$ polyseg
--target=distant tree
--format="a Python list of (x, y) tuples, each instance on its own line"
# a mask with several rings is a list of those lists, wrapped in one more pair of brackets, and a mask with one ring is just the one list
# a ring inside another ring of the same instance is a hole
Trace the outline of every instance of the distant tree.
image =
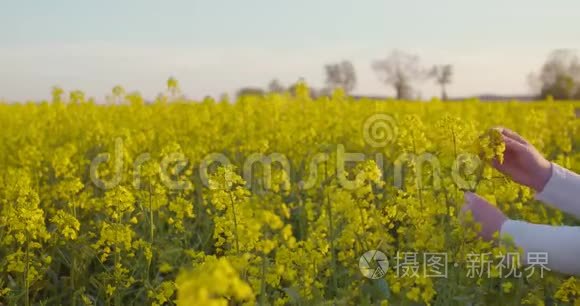
[(297, 82), (293, 84), (288, 87), (288, 92), (292, 94), (292, 95), (296, 95), (297, 88), (299, 84), (299, 82)]
[(237, 95), (238, 98), (244, 96), (259, 96), (264, 94), (265, 93), (263, 89), (254, 87), (245, 87), (238, 90)]
[(446, 101), (448, 97), (446, 89), (446, 85), (452, 83), (453, 70), (453, 66), (448, 64), (444, 65), (437, 65), (433, 67), (429, 73), (429, 76), (434, 78), (436, 83), (441, 87), (441, 100)]
[(122, 86), (118, 85), (114, 87), (113, 86), (112, 92), (113, 96), (118, 98), (123, 96), (125, 94), (125, 90)]
[(353, 65), (350, 61), (346, 61), (338, 62), (340, 63), (329, 64), (325, 66), (326, 80), (326, 84), (328, 89), (332, 90), (339, 87), (343, 89), (346, 93), (350, 93), (355, 87), (357, 81), (355, 69)]
[(108, 99), (111, 102), (109, 103), (118, 104), (122, 104), (125, 99), (125, 94), (126, 94), (125, 90), (122, 86), (118, 85), (112, 88), (111, 95)]
[(551, 96), (555, 99), (561, 100), (574, 99), (580, 98), (580, 60), (577, 53), (571, 50), (561, 49), (552, 52), (543, 65), (538, 75), (533, 74), (529, 77), (529, 81), (534, 90), (539, 93), (541, 99)]
[(413, 94), (413, 90), (412, 85), (413, 81), (419, 80), (425, 78), (425, 73), (420, 64), (420, 60), (418, 56), (395, 50), (385, 59), (373, 62), (372, 66), (381, 81), (388, 86), (392, 86), (396, 93), (396, 98), (401, 99), (412, 98)]
[(268, 87), (268, 91), (272, 93), (281, 93), (287, 90), (285, 88), (278, 79), (274, 79), (269, 83)]

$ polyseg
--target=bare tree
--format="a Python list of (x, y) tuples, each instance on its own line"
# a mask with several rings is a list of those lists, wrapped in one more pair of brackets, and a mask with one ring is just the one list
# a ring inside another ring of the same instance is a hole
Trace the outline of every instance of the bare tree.
[(272, 93), (280, 93), (286, 91), (286, 90), (279, 80), (278, 79), (274, 79), (269, 83), (268, 87), (268, 91)]
[(357, 82), (355, 69), (353, 65), (350, 61), (344, 61), (333, 64), (329, 64), (325, 66), (326, 78), (326, 84), (329, 89), (334, 89), (338, 87), (342, 88), (346, 93), (350, 93), (355, 87)]
[(580, 98), (580, 60), (577, 53), (573, 50), (561, 49), (552, 52), (543, 65), (538, 75), (533, 74), (529, 76), (529, 82), (536, 92), (539, 92), (540, 97), (544, 98), (551, 95), (553, 98), (562, 100), (569, 99)]
[(395, 50), (385, 59), (373, 62), (372, 67), (377, 74), (380, 80), (388, 86), (392, 86), (395, 90), (397, 99), (411, 98), (413, 93), (412, 82), (421, 79), (426, 75), (420, 65), (420, 60), (418, 56)]
[(429, 76), (434, 78), (436, 83), (441, 87), (441, 100), (446, 101), (448, 97), (446, 89), (446, 85), (452, 83), (453, 70), (453, 66), (448, 64), (444, 65), (437, 65), (433, 67), (429, 73)]

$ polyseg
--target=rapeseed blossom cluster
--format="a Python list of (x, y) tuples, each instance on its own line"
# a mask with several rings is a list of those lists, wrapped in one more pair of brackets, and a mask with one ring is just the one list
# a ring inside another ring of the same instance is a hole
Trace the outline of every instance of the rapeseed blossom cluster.
[(254, 294), (250, 286), (240, 278), (237, 271), (232, 266), (225, 258), (215, 259), (217, 258), (207, 257), (205, 262), (201, 264), (189, 272), (185, 272), (177, 277), (176, 286), (178, 290), (177, 303), (181, 305), (205, 305), (226, 306), (233, 302), (242, 302), (250, 306), (254, 300)]
[[(511, 218), (556, 225), (577, 224), (575, 220), (534, 200), (533, 191), (510, 181), (488, 165), (491, 160), (502, 161), (505, 145), (495, 126), (506, 125), (524, 136), (551, 160), (573, 170), (580, 171), (580, 126), (574, 111), (579, 103), (481, 103), (472, 100), (455, 103), (354, 99), (337, 89), (330, 97), (312, 98), (306, 83), (300, 83), (293, 92), (194, 102), (175, 95), (178, 83), (172, 79), (169, 94), (147, 104), (138, 93), (128, 93), (116, 86), (113, 95), (119, 105), (99, 105), (79, 91), (66, 92), (56, 87), (52, 101), (1, 105), (0, 164), (4, 170), (0, 178), (0, 304), (15, 305), (380, 305), (550, 305), (575, 305), (580, 294), (578, 280), (548, 271), (528, 278), (502, 277), (500, 269), (493, 265), (489, 277), (469, 277), (471, 255), (485, 253), (497, 258), (516, 249), (479, 240), (473, 228), (458, 218), (466, 190), (476, 192), (504, 211)], [(377, 279), (368, 279), (361, 272), (358, 259), (370, 249), (385, 253), (389, 268)], [(447, 277), (429, 277), (413, 273), (413, 266), (425, 267), (424, 253), (447, 253)], [(389, 136), (381, 147), (365, 139), (365, 121), (377, 114), (388, 114), (391, 120), (377, 136)], [(345, 155), (357, 157), (344, 163)]]
[(484, 160), (488, 160), (488, 161), (496, 159), (499, 163), (503, 163), (504, 158), (503, 154), (505, 150), (505, 144), (503, 140), (501, 132), (497, 129), (489, 129), (486, 133), (479, 137), (477, 144), (477, 151), (480, 152)]

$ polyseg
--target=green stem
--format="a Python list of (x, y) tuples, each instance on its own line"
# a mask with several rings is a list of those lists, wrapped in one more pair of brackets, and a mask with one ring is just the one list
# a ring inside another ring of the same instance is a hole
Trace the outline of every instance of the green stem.
[(149, 185), (149, 222), (150, 234), (149, 232), (150, 243), (153, 244), (154, 234), (153, 211), (152, 206), (152, 202), (151, 185)]
[[(115, 306), (119, 306), (121, 305), (120, 300), (119, 291), (117, 287), (117, 283), (118, 283), (116, 278), (114, 278), (113, 281), (114, 282), (113, 284), (115, 288), (114, 299), (114, 304)], [(117, 248), (117, 246), (115, 246), (115, 262), (114, 269), (116, 271), (119, 260), (119, 252)], [(115, 273), (114, 271), (112, 272)]]
[(75, 279), (75, 271), (76, 259), (75, 252), (73, 252), (72, 256), (73, 256), (72, 260), (71, 269), (71, 288), (73, 292), (72, 295), (72, 305), (75, 306), (76, 306), (76, 301), (75, 286), (76, 288)]
[[(76, 252), (73, 251), (71, 255), (72, 255), (71, 272), (71, 279), (72, 299), (72, 306), (76, 306), (76, 289), (75, 291), (76, 285), (75, 279), (76, 277)], [(72, 212), (75, 219), (77, 218), (76, 207), (76, 202), (71, 200), (72, 204)]]
[(238, 231), (237, 218), (235, 208), (234, 201), (233, 197), (231, 193), (229, 193), (230, 197), (232, 212), (233, 216), (234, 228), (234, 234), (236, 250), (236, 251), (239, 256), (240, 251), (238, 235)]
[[(115, 277), (113, 277), (113, 285), (115, 289), (114, 296), (114, 304), (115, 306), (119, 306), (121, 305), (121, 301), (119, 293), (119, 289), (118, 286), (119, 280), (117, 279), (115, 273), (120, 260), (120, 254), (121, 250), (117, 244), (114, 244), (115, 256), (114, 261), (113, 274)], [(116, 222), (117, 226), (118, 225), (122, 224), (121, 223), (119, 218)]]
[(265, 277), (266, 265), (266, 261), (265, 254), (262, 253), (262, 258), (261, 277), (261, 288), (260, 301), (260, 305), (266, 305), (266, 300)]
[(25, 262), (26, 260), (24, 277), (25, 295), (25, 304), (26, 306), (30, 306), (29, 285), (29, 281), (28, 277), (30, 260), (29, 259), (29, 235), (27, 231), (26, 238), (26, 247)]
[[(150, 247), (153, 248), (154, 236), (154, 227), (153, 218), (154, 216), (152, 206), (152, 197), (151, 186), (150, 183), (148, 186), (149, 196), (149, 237)], [(148, 260), (146, 272), (146, 280), (147, 284), (150, 284), (150, 278), (151, 260)]]
[[(324, 191), (327, 204), (327, 210), (329, 221), (329, 232), (328, 237), (330, 244), (331, 259), (332, 271), (332, 282), (333, 286), (334, 294), (336, 294), (338, 289), (337, 281), (335, 273), (337, 271), (336, 266), (336, 258), (334, 242), (334, 229), (331, 203), (327, 187)], [(325, 161), (325, 181), (327, 180), (328, 170), (328, 161)]]

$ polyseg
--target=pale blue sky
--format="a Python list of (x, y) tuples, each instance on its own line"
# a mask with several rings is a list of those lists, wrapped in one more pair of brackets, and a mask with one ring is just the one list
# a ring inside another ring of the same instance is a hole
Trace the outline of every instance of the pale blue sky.
[[(537, 0), (439, 1), (318, 0), (270, 1), (261, 0), (163, 1), (77, 1), (62, 0), (44, 1), (14, 1), (0, 0), (0, 98), (23, 99), (48, 97), (52, 85), (59, 85), (67, 89), (81, 89), (100, 99), (117, 83), (129, 90), (138, 90), (150, 98), (162, 90), (166, 79), (171, 75), (179, 78), (184, 93), (194, 98), (234, 91), (241, 86), (264, 86), (275, 76), (288, 85), (302, 76), (315, 87), (324, 85), (323, 64), (346, 59), (353, 61), (359, 76), (358, 93), (391, 95), (393, 91), (378, 82), (370, 66), (373, 60), (384, 57), (395, 48), (418, 54), (425, 65), (450, 63), (456, 66), (455, 81), (449, 89), (451, 95), (471, 95), (483, 93), (527, 93), (526, 75), (538, 68), (552, 49), (561, 48), (580, 49), (580, 0), (541, 1)], [(428, 82), (417, 85), (424, 98), (438, 93), (437, 88)]]

